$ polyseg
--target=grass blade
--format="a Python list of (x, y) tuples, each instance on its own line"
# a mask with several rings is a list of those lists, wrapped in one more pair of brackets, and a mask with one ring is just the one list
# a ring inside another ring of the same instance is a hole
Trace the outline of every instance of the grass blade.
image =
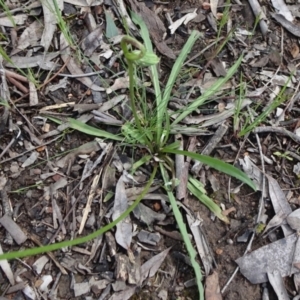
[(110, 133), (105, 131), (91, 126), (79, 121), (72, 118), (68, 118), (68, 122), (71, 128), (73, 129), (89, 135), (110, 139), (118, 141), (123, 141), (124, 139), (123, 137), (113, 134)]
[(188, 115), (191, 113), (200, 106), (209, 98), (213, 96), (234, 74), (237, 70), (240, 65), (242, 60), (242, 55), (229, 70), (224, 78), (220, 78), (213, 86), (189, 105), (172, 123), (171, 126), (172, 126), (178, 123)]
[[(159, 107), (161, 106), (162, 100), (162, 95), (160, 86), (159, 81), (159, 76), (156, 65), (153, 65), (149, 67), (149, 68), (151, 76), (151, 79), (155, 93), (157, 112), (157, 118), (161, 118), (160, 125), (160, 127), (156, 125), (157, 131), (157, 142), (159, 142), (158, 140), (161, 135), (162, 130), (161, 126), (165, 111), (163, 111), (159, 112)], [(140, 26), (140, 32), (144, 42), (145, 47), (148, 51), (152, 53), (153, 49), (148, 29), (146, 25), (140, 16), (133, 12), (131, 13), (132, 17), (132, 20), (137, 24)]]
[(202, 184), (197, 180), (191, 177), (190, 176), (187, 186), (190, 192), (197, 198), (216, 216), (221, 220), (227, 224), (229, 224), (229, 221), (227, 217), (222, 214), (222, 211), (220, 207), (209, 197), (204, 193), (203, 192), (203, 187), (199, 185)]
[(143, 130), (142, 132), (137, 128), (134, 127), (133, 124), (129, 123), (125, 123), (122, 127), (122, 132), (125, 139), (125, 140), (131, 144), (140, 144), (145, 146), (149, 145), (149, 141), (151, 141), (151, 133), (146, 127), (144, 132)]
[[(131, 12), (131, 14), (133, 22), (140, 26), (140, 33), (142, 37), (145, 46), (147, 50), (148, 51), (152, 53), (153, 52), (153, 48), (148, 29), (146, 25), (140, 16), (133, 12)], [(151, 78), (155, 92), (155, 95), (157, 103), (161, 103), (161, 96), (162, 96), (160, 87), (159, 82), (159, 77), (156, 64), (149, 67), (151, 75)]]
[[(188, 252), (191, 262), (193, 268), (196, 276), (196, 281), (198, 288), (199, 294), (199, 298), (200, 300), (204, 300), (204, 294), (202, 282), (202, 276), (201, 269), (195, 258), (197, 254), (191, 242), (187, 231), (186, 226), (183, 220), (182, 215), (177, 205), (176, 200), (174, 196), (172, 191), (167, 189), (167, 192), (173, 212), (175, 218), (181, 234)], [(160, 167), (163, 179), (164, 179), (165, 184), (169, 182), (168, 174), (167, 173), (162, 163), (160, 163)]]
[(224, 173), (236, 178), (241, 181), (245, 183), (249, 186), (254, 190), (256, 190), (256, 188), (254, 184), (245, 173), (231, 165), (226, 163), (219, 159), (213, 158), (209, 156), (199, 154), (186, 151), (171, 149), (167, 147), (163, 149), (162, 148), (162, 152), (184, 155), (192, 158), (196, 160), (200, 161), (217, 170)]
[(150, 155), (146, 155), (144, 156), (139, 160), (132, 165), (132, 173), (135, 173), (136, 170), (143, 165), (149, 162), (152, 158), (152, 156)]
[[(167, 110), (167, 106), (169, 101), (172, 89), (181, 69), (182, 71), (182, 66), (187, 56), (191, 50), (196, 41), (200, 36), (201, 34), (197, 31), (193, 31), (184, 46), (180, 54), (176, 60), (175, 64), (174, 64), (163, 94), (163, 98), (161, 99), (161, 103), (157, 102), (157, 138), (159, 139), (163, 130), (162, 125)], [(159, 140), (157, 140), (157, 143), (159, 143)]]
[(291, 74), (290, 77), (282, 88), (280, 92), (277, 96), (272, 102), (259, 116), (255, 118), (255, 120), (248, 125), (239, 132), (239, 137), (241, 137), (250, 132), (257, 127), (260, 123), (264, 122), (269, 115), (280, 105), (288, 98), (284, 95), (284, 93), (288, 85), (292, 78)]

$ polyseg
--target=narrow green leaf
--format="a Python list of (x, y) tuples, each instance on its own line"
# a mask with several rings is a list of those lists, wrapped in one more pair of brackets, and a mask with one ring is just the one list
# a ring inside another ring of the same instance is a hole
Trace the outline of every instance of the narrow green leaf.
[(197, 198), (213, 213), (221, 220), (227, 224), (229, 224), (229, 222), (228, 218), (224, 215), (223, 216), (222, 211), (220, 207), (210, 198), (204, 193), (201, 191), (201, 187), (199, 190), (199, 186), (195, 185), (193, 180), (197, 181), (197, 180), (190, 177), (187, 186), (190, 192)]
[[(149, 142), (150, 139), (151, 141), (151, 134), (148, 133), (150, 132), (146, 130), (142, 132), (138, 129), (133, 127), (131, 123), (126, 123), (122, 126), (122, 130), (123, 136), (124, 136), (126, 141), (132, 144), (138, 144), (136, 143), (147, 146)], [(148, 136), (148, 140), (147, 138)]]
[(171, 74), (169, 76), (163, 95), (162, 101), (161, 103), (157, 103), (157, 136), (158, 140), (161, 135), (163, 122), (164, 120), (164, 116), (167, 110), (167, 106), (170, 99), (171, 92), (173, 88), (175, 82), (179, 74), (182, 69), (182, 66), (187, 56), (191, 50), (193, 46), (197, 40), (201, 35), (200, 32), (196, 31), (192, 31), (192, 32), (189, 38), (182, 49), (180, 54), (176, 60), (172, 68)]
[[(191, 262), (193, 268), (196, 276), (196, 281), (198, 288), (199, 294), (199, 298), (200, 300), (204, 300), (204, 292), (202, 282), (202, 276), (201, 269), (195, 258), (197, 254), (193, 246), (188, 234), (185, 223), (184, 223), (182, 215), (177, 205), (176, 200), (174, 196), (172, 191), (167, 189), (167, 192), (173, 212), (178, 226), (181, 234), (189, 255)], [(166, 187), (169, 181), (168, 175), (162, 163), (160, 163), (160, 168), (164, 181)]]
[[(140, 33), (142, 37), (144, 44), (148, 52), (153, 52), (153, 48), (148, 29), (141, 17), (132, 11), (131, 13), (132, 19), (135, 24), (139, 25), (140, 29)], [(155, 95), (157, 103), (161, 103), (161, 98), (162, 96), (159, 81), (159, 77), (157, 69), (157, 66), (154, 65), (149, 67), (151, 73), (151, 77), (153, 85), (155, 91)]]
[[(162, 95), (159, 80), (159, 76), (156, 64), (149, 67), (149, 68), (151, 76), (151, 80), (155, 91), (156, 104), (157, 110), (157, 117), (161, 118), (160, 122), (162, 123), (163, 115), (166, 112), (162, 112), (164, 111), (159, 112), (158, 109), (161, 105), (162, 101)], [(146, 25), (140, 16), (133, 12), (131, 12), (132, 19), (135, 23), (139, 25), (140, 29), (140, 32), (144, 42), (145, 48), (146, 46), (147, 51), (152, 52), (153, 52), (153, 49), (148, 29)], [(160, 126), (156, 126), (157, 134), (157, 138), (158, 140), (161, 135), (162, 130)]]
[(254, 121), (250, 122), (251, 123), (239, 132), (239, 137), (241, 137), (250, 132), (261, 123), (266, 120), (267, 117), (280, 105), (287, 99), (287, 97), (283, 95), (288, 85), (292, 78), (293, 74), (292, 73), (282, 88), (280, 92), (272, 102), (271, 104), (267, 106), (265, 110), (258, 116), (256, 117)]
[(186, 151), (178, 150), (171, 149), (166, 147), (166, 148), (162, 149), (162, 152), (184, 155), (190, 157), (203, 163), (219, 171), (229, 175), (236, 178), (245, 183), (249, 186), (254, 190), (256, 190), (256, 188), (254, 184), (245, 173), (233, 166), (222, 161), (222, 160), (199, 154)]
[(204, 186), (200, 181), (196, 179), (191, 176), (189, 176), (189, 182), (197, 188), (197, 190), (198, 190), (203, 194), (207, 194), (207, 192), (204, 187)]
[(110, 139), (118, 141), (122, 141), (125, 139), (124, 138), (118, 135), (112, 134), (103, 130), (99, 129), (96, 128), (79, 121), (72, 118), (68, 118), (68, 122), (70, 126), (70, 128), (74, 129), (86, 134), (99, 137)]
[(152, 156), (150, 155), (146, 155), (144, 156), (139, 160), (133, 164), (132, 169), (133, 174), (137, 169), (146, 163), (147, 163), (151, 160)]
[(215, 84), (202, 95), (192, 102), (172, 123), (171, 126), (172, 126), (178, 123), (188, 115), (191, 113), (205, 102), (208, 98), (212, 97), (215, 93), (219, 91), (219, 90), (234, 74), (237, 70), (240, 65), (242, 60), (242, 55), (229, 70), (224, 78), (220, 78)]

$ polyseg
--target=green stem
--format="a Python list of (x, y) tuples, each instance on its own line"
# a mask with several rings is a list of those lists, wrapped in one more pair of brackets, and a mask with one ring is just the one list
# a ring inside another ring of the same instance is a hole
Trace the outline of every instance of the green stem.
[(158, 167), (159, 166), (155, 165), (149, 180), (143, 191), (137, 198), (131, 206), (115, 220), (102, 228), (96, 231), (91, 234), (84, 237), (79, 238), (72, 240), (57, 243), (45, 246), (24, 250), (7, 253), (0, 255), (0, 260), (8, 259), (12, 259), (26, 257), (36, 255), (41, 253), (48, 252), (60, 249), (66, 247), (72, 246), (84, 243), (89, 241), (106, 232), (115, 226), (132, 212), (137, 206), (143, 198), (147, 193), (153, 181), (157, 171)]
[[(199, 298), (200, 300), (204, 300), (204, 291), (202, 283), (202, 279), (201, 269), (195, 258), (197, 254), (192, 244), (187, 231), (186, 226), (183, 220), (182, 215), (177, 205), (176, 200), (174, 196), (172, 191), (167, 188), (166, 190), (169, 198), (173, 213), (175, 218), (187, 250), (196, 276), (196, 281), (198, 288), (199, 294)], [(165, 184), (169, 182), (169, 177), (167, 173), (163, 164), (164, 163), (160, 163), (160, 168), (163, 179), (165, 183)]]
[[(143, 128), (142, 128), (140, 120), (138, 116), (136, 107), (135, 103), (134, 84), (135, 86), (134, 69), (134, 62), (139, 60), (140, 59), (145, 56), (146, 52), (146, 48), (140, 43), (135, 39), (129, 36), (124, 36), (121, 41), (121, 47), (128, 64), (129, 82), (130, 103), (134, 118), (136, 124), (139, 132), (143, 134)], [(135, 47), (140, 50), (138, 53), (130, 51), (127, 46), (127, 44), (131, 45)], [(149, 148), (151, 145), (151, 143), (147, 143)], [(147, 136), (145, 136), (147, 140), (148, 140)]]
[(134, 86), (134, 67), (132, 62), (128, 60), (129, 83), (130, 101), (130, 103), (134, 118), (139, 132), (142, 133), (143, 131), (140, 121), (138, 117), (137, 111), (135, 103)]

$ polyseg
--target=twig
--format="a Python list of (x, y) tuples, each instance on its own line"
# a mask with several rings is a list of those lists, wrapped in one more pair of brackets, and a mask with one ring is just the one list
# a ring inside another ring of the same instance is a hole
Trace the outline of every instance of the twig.
[(12, 77), (20, 81), (28, 83), (28, 79), (26, 77), (12, 71), (6, 70), (5, 69), (5, 73), (7, 77)]
[(295, 142), (300, 143), (300, 137), (290, 131), (289, 131), (284, 128), (278, 127), (267, 126), (265, 127), (257, 127), (252, 131), (255, 133), (262, 133), (269, 132), (276, 133), (287, 136), (293, 139)]
[[(35, 131), (40, 135), (40, 133), (30, 121), (25, 114), (21, 113), (21, 112), (16, 106), (14, 102), (10, 99), (9, 98), (10, 102), (16, 111), (24, 118), (27, 123), (28, 127), (32, 129), (31, 130), (33, 129)], [(27, 97), (25, 96), (30, 94), (27, 94), (22, 96), (23, 97), (22, 100), (25, 97)]]
[[(70, 57), (57, 72), (49, 79), (44, 82), (40, 87), (40, 89), (41, 89), (50, 82), (62, 72), (62, 71), (66, 66), (70, 59)], [(30, 95), (28, 94), (30, 93), (27, 93), (25, 94), (19, 98), (15, 100), (14, 99), (14, 103), (16, 103), (25, 98)]]
[[(33, 2), (33, 0), (31, 0), (22, 5), (21, 3), (21, 7), (17, 7), (13, 9), (10, 9), (9, 12), (11, 14), (13, 14), (17, 12), (24, 11), (30, 11), (30, 9), (36, 8), (41, 6), (41, 3), (38, 1)], [(6, 12), (2, 12), (0, 15), (0, 17), (4, 17), (8, 15), (7, 14)]]
[(87, 201), (86, 205), (83, 211), (83, 215), (82, 218), (78, 232), (78, 234), (81, 234), (83, 230), (89, 214), (91, 210), (91, 205), (93, 200), (95, 196), (96, 191), (101, 175), (103, 168), (101, 168), (101, 171), (97, 174), (95, 176), (93, 180)]
[(35, 134), (31, 132), (29, 128), (25, 125), (24, 124), (23, 128), (28, 134), (30, 137), (31, 142), (33, 142), (37, 144), (37, 145), (41, 145), (43, 143), (34, 135)]
[(99, 70), (101, 71), (97, 71), (83, 74), (68, 74), (60, 73), (56, 75), (59, 76), (70, 78), (75, 78), (88, 77), (96, 75), (103, 73), (105, 72), (103, 70)]
[(65, 67), (66, 67), (69, 62), (71, 58), (71, 55), (64, 63), (62, 66), (54, 75), (44, 82), (40, 88), (41, 90), (49, 83), (60, 74)]
[(0, 71), (2, 83), (1, 85), (0, 94), (1, 98), (4, 103), (4, 110), (2, 116), (0, 116), (0, 130), (2, 126), (5, 127), (5, 124), (6, 126), (9, 115), (9, 105), (8, 103), (10, 99), (10, 95), (9, 90), (7, 83), (6, 76), (3, 66), (2, 61), (3, 63), (3, 58), (0, 54)]
[(29, 95), (29, 91), (28, 88), (27, 88), (14, 78), (12, 77), (7, 76), (7, 79), (16, 87), (18, 87), (16, 88), (24, 93), (28, 93)]
[(207, 50), (214, 46), (214, 45), (218, 43), (217, 39), (216, 41), (215, 41), (203, 49), (199, 52), (197, 52), (197, 54), (192, 57), (187, 61), (182, 65), (184, 66), (186, 65), (195, 59), (200, 56)]

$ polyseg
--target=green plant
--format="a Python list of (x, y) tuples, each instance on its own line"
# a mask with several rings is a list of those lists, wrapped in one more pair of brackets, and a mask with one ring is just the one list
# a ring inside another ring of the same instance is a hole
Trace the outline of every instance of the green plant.
[(249, 117), (247, 121), (239, 133), (239, 137), (241, 137), (250, 132), (261, 123), (265, 121), (270, 114), (280, 105), (287, 99), (287, 95), (283, 95), (291, 79), (293, 74), (292, 74), (284, 85), (279, 93), (269, 106), (259, 115), (252, 121), (250, 117)]
[(277, 151), (272, 154), (281, 158), (284, 158), (288, 160), (293, 161), (293, 158), (287, 155), (290, 153), (286, 152), (282, 153), (278, 151)]
[[(176, 201), (173, 190), (176, 181), (174, 164), (171, 155), (177, 154), (191, 157), (240, 180), (255, 189), (254, 185), (244, 173), (232, 166), (214, 158), (186, 151), (178, 150), (178, 143), (172, 141), (171, 133), (174, 127), (180, 132), (180, 122), (189, 114), (195, 110), (214, 94), (234, 74), (241, 62), (241, 58), (228, 70), (228, 74), (223, 78), (218, 80), (212, 88), (192, 102), (184, 111), (176, 112), (176, 115), (170, 116), (167, 109), (173, 87), (184, 62), (187, 56), (200, 34), (196, 30), (192, 32), (187, 42), (183, 48), (173, 67), (164, 91), (161, 91), (157, 69), (158, 58), (153, 52), (152, 46), (147, 28), (137, 15), (133, 14), (133, 19), (140, 27), (143, 44), (128, 35), (122, 39), (121, 45), (127, 64), (129, 79), (130, 104), (134, 119), (125, 123), (122, 127), (120, 135), (114, 135), (68, 117), (69, 127), (88, 134), (114, 140), (130, 147), (142, 145), (149, 152), (134, 164), (133, 169), (137, 169), (145, 163), (152, 164), (153, 169), (148, 182), (143, 192), (125, 212), (117, 219), (104, 227), (85, 237), (37, 248), (0, 255), (0, 259), (22, 257), (36, 254), (82, 243), (94, 238), (110, 229), (129, 214), (138, 204), (148, 191), (155, 177), (160, 173), (164, 181), (163, 187), (167, 193), (177, 223), (189, 255), (196, 277), (200, 298), (204, 297), (202, 282), (201, 268), (196, 260), (196, 252), (189, 237), (182, 215)], [(139, 88), (137, 74), (138, 69), (148, 67), (155, 93), (155, 110), (145, 109), (147, 102), (146, 98), (136, 96)], [(221, 211), (205, 194), (204, 190), (198, 181), (190, 178), (189, 183), (189, 189), (222, 219)], [(53, 120), (59, 123), (61, 121)]]
[(222, 18), (221, 19), (218, 23), (219, 26), (217, 35), (217, 39), (218, 41), (220, 37), (222, 32), (223, 27), (228, 23), (229, 16), (230, 10), (229, 12), (230, 8), (230, 0), (227, 0), (225, 4), (225, 8), (222, 14)]
[(21, 188), (20, 188), (16, 190), (10, 191), (10, 193), (15, 194), (13, 193), (17, 194), (21, 194), (28, 190), (32, 188), (40, 187), (44, 185), (42, 182), (38, 182), (40, 183), (37, 183), (33, 185), (28, 186)]
[(245, 98), (246, 88), (246, 83), (244, 83), (242, 73), (240, 76), (240, 81), (238, 97), (237, 102), (236, 108), (234, 114), (233, 123), (234, 133), (236, 133), (238, 131), (239, 125), (240, 116), (242, 103)]

